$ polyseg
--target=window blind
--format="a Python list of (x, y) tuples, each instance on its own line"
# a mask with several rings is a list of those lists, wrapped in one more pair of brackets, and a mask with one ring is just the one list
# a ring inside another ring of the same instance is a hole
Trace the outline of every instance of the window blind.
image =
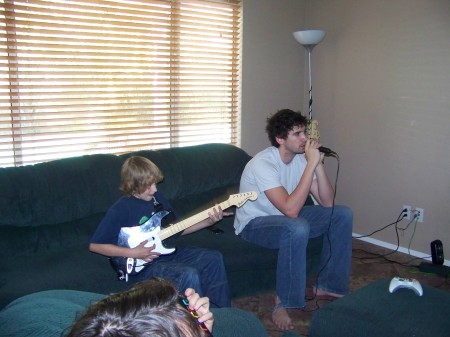
[(138, 150), (185, 146), (211, 142), (238, 144), (238, 130), (240, 101), (240, 50), (241, 0), (189, 1), (129, 1), (33, 0), (21, 1), (1, 0), (0, 45), (0, 167), (32, 164), (59, 158), (98, 153), (123, 153)]

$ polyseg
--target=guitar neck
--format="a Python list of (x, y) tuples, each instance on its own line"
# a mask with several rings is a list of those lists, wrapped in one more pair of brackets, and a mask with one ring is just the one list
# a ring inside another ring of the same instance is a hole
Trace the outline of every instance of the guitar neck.
[(219, 207), (223, 210), (233, 205), (230, 201), (231, 200), (227, 200), (223, 202), (210, 208), (190, 217), (186, 219), (161, 230), (158, 234), (159, 238), (163, 240), (180, 232), (194, 225), (199, 222), (208, 218), (208, 213), (213, 211), (214, 207)]

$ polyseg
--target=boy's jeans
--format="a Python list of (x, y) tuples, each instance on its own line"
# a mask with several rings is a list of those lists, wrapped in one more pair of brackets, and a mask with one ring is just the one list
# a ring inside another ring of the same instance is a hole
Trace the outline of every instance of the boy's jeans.
[(129, 280), (134, 283), (154, 277), (164, 278), (172, 281), (177, 287), (182, 295), (187, 288), (193, 288), (201, 297), (208, 296), (212, 307), (227, 307), (231, 306), (230, 299), (230, 295), (226, 273), (222, 255), (219, 251), (200, 248), (187, 248), (179, 247), (174, 254), (166, 255), (162, 255), (138, 274), (130, 276)]

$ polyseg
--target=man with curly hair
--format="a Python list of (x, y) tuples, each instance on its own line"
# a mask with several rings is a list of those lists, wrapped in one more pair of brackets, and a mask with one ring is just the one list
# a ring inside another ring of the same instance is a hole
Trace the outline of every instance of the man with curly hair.
[[(293, 330), (293, 324), (287, 309), (300, 309), (305, 307), (306, 279), (306, 255), (308, 239), (324, 235), (324, 240), (316, 286), (314, 290), (315, 295), (323, 295), (340, 297), (348, 293), (348, 286), (351, 261), (352, 237), (352, 212), (349, 207), (334, 205), (334, 192), (324, 168), (324, 154), (319, 151), (320, 143), (309, 138), (306, 133), (307, 119), (299, 112), (283, 109), (268, 118), (266, 129), (272, 145), (254, 156), (244, 169), (240, 183), (240, 192), (254, 191), (258, 192), (258, 199), (251, 203), (247, 203), (237, 210), (234, 225), (236, 234), (245, 240), (270, 249), (278, 249), (275, 307), (271, 318), (278, 328), (284, 330)], [(311, 206), (305, 204), (310, 192), (318, 204)]]

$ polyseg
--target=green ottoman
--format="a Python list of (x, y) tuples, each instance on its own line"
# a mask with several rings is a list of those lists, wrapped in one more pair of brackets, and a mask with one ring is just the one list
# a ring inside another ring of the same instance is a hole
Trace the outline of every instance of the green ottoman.
[[(13, 301), (0, 311), (0, 336), (5, 337), (61, 337), (66, 333), (76, 318), (93, 302), (105, 297), (104, 295), (94, 293), (71, 290), (49, 290), (24, 296)], [(214, 337), (269, 337), (256, 315), (236, 308), (224, 308), (216, 309), (211, 309), (215, 316)]]
[(52, 337), (61, 336), (64, 331), (73, 323), (79, 313), (83, 312), (92, 302), (102, 299), (106, 295), (78, 291), (64, 290), (51, 290), (30, 294), (19, 298), (13, 301), (0, 311), (0, 329), (2, 336), (15, 337), (23, 337), (28, 336), (32, 337), (45, 336)]
[(450, 293), (422, 284), (423, 296), (418, 296), (412, 290), (403, 288), (391, 294), (388, 289), (391, 279), (383, 279), (375, 282), (331, 303), (317, 311), (313, 317), (310, 325), (308, 337), (379, 337), (383, 336), (410, 337), (450, 336)]

